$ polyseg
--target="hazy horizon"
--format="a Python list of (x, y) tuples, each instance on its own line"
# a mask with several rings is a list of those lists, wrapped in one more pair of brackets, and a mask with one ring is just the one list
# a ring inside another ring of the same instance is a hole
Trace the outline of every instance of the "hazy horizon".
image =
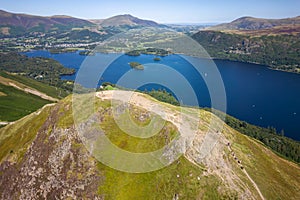
[(0, 0), (0, 9), (10, 12), (43, 16), (64, 15), (85, 19), (103, 19), (118, 15), (129, 14), (136, 17), (155, 21), (167, 24), (195, 24), (216, 23), (229, 22), (238, 18), (246, 16), (261, 18), (286, 18), (300, 16), (300, 1), (296, 0), (280, 0), (276, 1), (270, 0), (260, 1), (259, 3), (248, 0), (243, 1), (235, 0), (228, 1), (216, 0), (210, 2), (204, 1), (190, 0), (182, 1), (178, 0), (168, 1), (160, 1), (156, 0), (143, 2), (134, 0), (130, 1), (126, 1), (116, 0), (112, 2), (105, 1), (89, 0), (84, 2), (76, 0), (68, 0), (60, 1), (56, 0), (48, 1), (36, 1), (32, 0), (22, 1), (10, 1)]

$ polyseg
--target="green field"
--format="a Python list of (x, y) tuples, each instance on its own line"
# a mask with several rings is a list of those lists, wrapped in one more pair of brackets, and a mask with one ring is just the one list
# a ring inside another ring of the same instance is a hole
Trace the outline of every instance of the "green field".
[(35, 89), (48, 95), (52, 97), (60, 99), (68, 95), (69, 93), (64, 90), (63, 89), (52, 86), (50, 86), (44, 83), (19, 75), (10, 74), (6, 72), (2, 71), (0, 71), (0, 76), (16, 81), (30, 87)]
[[(51, 103), (51, 101), (43, 99), (39, 97), (29, 93), (27, 93), (21, 90), (16, 89), (15, 87), (9, 86), (4, 84), (0, 84), (0, 121), (14, 121), (19, 119), (37, 110), (46, 104)], [(70, 94), (63, 89), (48, 85), (44, 83), (19, 75), (8, 73), (9, 72), (0, 71), (0, 77), (4, 77), (9, 82), (13, 83), (21, 88), (26, 87), (34, 89), (51, 97), (58, 99), (60, 99)]]
[(13, 87), (0, 84), (0, 89), (1, 93), (4, 93), (5, 95), (0, 96), (0, 121), (14, 121), (23, 117), (35, 111), (40, 108), (44, 105), (50, 103), (50, 101), (46, 100), (34, 95), (26, 93)]

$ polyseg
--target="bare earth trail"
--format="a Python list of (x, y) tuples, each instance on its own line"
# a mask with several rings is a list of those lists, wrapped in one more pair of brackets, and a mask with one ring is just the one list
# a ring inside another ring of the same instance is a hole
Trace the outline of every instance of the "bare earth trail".
[[(265, 199), (256, 183), (255, 182), (250, 176), (244, 167), (241, 166), (243, 165), (239, 164), (240, 167), (242, 167), (242, 169), (241, 169), (244, 174), (245, 174), (252, 184), (258, 193), (261, 199), (264, 200), (265, 200)], [(229, 150), (229, 152), (231, 152), (232, 154), (233, 151), (230, 146), (231, 145), (227, 146)]]
[(262, 194), (259, 188), (252, 178), (251, 178), (245, 169), (242, 169), (242, 170), (245, 174), (247, 177), (251, 182), (257, 191), (259, 195), (262, 200), (265, 200), (264, 196)]

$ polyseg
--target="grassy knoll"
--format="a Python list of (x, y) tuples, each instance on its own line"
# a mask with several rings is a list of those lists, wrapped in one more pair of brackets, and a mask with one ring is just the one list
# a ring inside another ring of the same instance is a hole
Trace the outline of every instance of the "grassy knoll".
[[(79, 148), (86, 150), (81, 140), (70, 140), (69, 136), (76, 138), (78, 133), (73, 129), (74, 123), (72, 112), (72, 102), (73, 98), (79, 98), (78, 106), (84, 111), (78, 122), (85, 122), (93, 112), (97, 112), (96, 120), (112, 143), (125, 150), (132, 152), (148, 152), (159, 148), (166, 143), (165, 139), (171, 139), (176, 136), (177, 132), (173, 124), (166, 122), (164, 128), (156, 135), (145, 139), (129, 136), (118, 128), (112, 114), (111, 101), (96, 99), (92, 111), (87, 111), (87, 101), (91, 101), (94, 95), (85, 94), (76, 96), (69, 96), (52, 107), (47, 107), (42, 110), (39, 115), (33, 114), (27, 116), (13, 124), (8, 125), (0, 130), (0, 161), (8, 160), (17, 162), (21, 160), (28, 147), (33, 141), (38, 131), (42, 125), (49, 126), (47, 131), (41, 133), (47, 135), (53, 131), (50, 127), (55, 126), (56, 134), (63, 133), (68, 129), (73, 136), (62, 135), (60, 142), (54, 142), (73, 146), (70, 152), (75, 163), (80, 162), (85, 156), (95, 162), (94, 167), (100, 177), (99, 183), (95, 183), (99, 194), (106, 199), (172, 199), (176, 196), (180, 199), (237, 199), (241, 197), (248, 198), (247, 193), (252, 194), (254, 199), (258, 198), (256, 189), (246, 176), (229, 151), (225, 143), (221, 143), (215, 148), (222, 148), (219, 154), (213, 154), (207, 165), (202, 163), (196, 165), (189, 161), (185, 155), (181, 157), (170, 165), (159, 170), (147, 173), (126, 173), (111, 168), (97, 161), (90, 155), (79, 154)], [(260, 142), (242, 134), (226, 125), (221, 134), (230, 142), (232, 150), (245, 169), (257, 185), (265, 199), (295, 199), (299, 196), (300, 172), (298, 165), (283, 159), (275, 154)], [(144, 110), (133, 106), (126, 109), (132, 120), (139, 125), (146, 126), (150, 123), (148, 118), (150, 115)], [(238, 177), (249, 192), (241, 194), (235, 191), (235, 186), (229, 185), (219, 175), (223, 172), (231, 177)], [(200, 128), (207, 127), (210, 119), (216, 117), (208, 111), (201, 110), (200, 114), (201, 124)], [(63, 178), (59, 177), (55, 180), (63, 181), (65, 177), (70, 180), (82, 179), (88, 172), (81, 172), (75, 176), (68, 176), (67, 171), (61, 170)], [(151, 97), (146, 96), (154, 102), (174, 109), (179, 108), (165, 103), (161, 103)], [(183, 113), (192, 115), (197, 109), (186, 108)], [(70, 171), (75, 171), (83, 166), (75, 165), (70, 165)], [(68, 167), (69, 157), (65, 156), (64, 165)], [(51, 124), (45, 123), (50, 112)], [(36, 179), (44, 181), (43, 174)], [(217, 168), (211, 168), (209, 163), (215, 164)], [(230, 171), (221, 171), (229, 166)], [(60, 151), (59, 148), (52, 151)], [(59, 158), (62, 154), (56, 154)], [(122, 118), (122, 111), (119, 116)], [(47, 164), (45, 169), (50, 166)], [(36, 140), (33, 142), (42, 142)]]
[[(182, 155), (177, 161), (166, 167), (157, 171), (146, 173), (129, 173), (121, 172), (106, 166), (99, 162), (98, 168), (105, 178), (103, 182), (99, 187), (99, 194), (103, 195), (106, 199), (173, 199), (176, 195), (180, 199), (228, 199), (237, 197), (235, 193), (225, 188), (220, 179), (212, 175), (203, 175), (203, 169), (191, 163)], [(169, 122), (165, 122), (164, 126), (159, 133), (154, 136), (147, 138), (142, 138), (132, 137), (119, 128), (112, 114), (113, 112), (108, 105), (108, 101), (97, 101), (96, 107), (101, 107), (100, 112), (101, 120), (100, 124), (101, 128), (112, 143), (120, 148), (130, 152), (136, 152), (143, 153), (158, 150), (167, 144), (179, 134), (176, 127)], [(155, 114), (150, 114), (142, 108), (138, 108), (134, 106), (131, 106), (118, 116), (128, 120), (128, 113), (131, 120), (139, 126), (145, 126), (149, 125), (149, 118), (153, 119)], [(152, 97), (149, 98), (155, 101)]]

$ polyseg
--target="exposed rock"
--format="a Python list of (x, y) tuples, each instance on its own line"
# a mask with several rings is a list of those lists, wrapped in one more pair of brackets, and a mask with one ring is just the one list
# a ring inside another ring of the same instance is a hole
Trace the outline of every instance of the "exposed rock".
[[(81, 142), (74, 127), (63, 129), (54, 127), (57, 113), (57, 110), (54, 109), (46, 122), (37, 135), (34, 141), (20, 163), (3, 162), (0, 166), (0, 170), (2, 174), (0, 181), (0, 199), (83, 199), (101, 199), (101, 196), (96, 196), (98, 187), (101, 182), (101, 177), (97, 169), (97, 161), (90, 155)], [(52, 131), (48, 133), (50, 126)]]

